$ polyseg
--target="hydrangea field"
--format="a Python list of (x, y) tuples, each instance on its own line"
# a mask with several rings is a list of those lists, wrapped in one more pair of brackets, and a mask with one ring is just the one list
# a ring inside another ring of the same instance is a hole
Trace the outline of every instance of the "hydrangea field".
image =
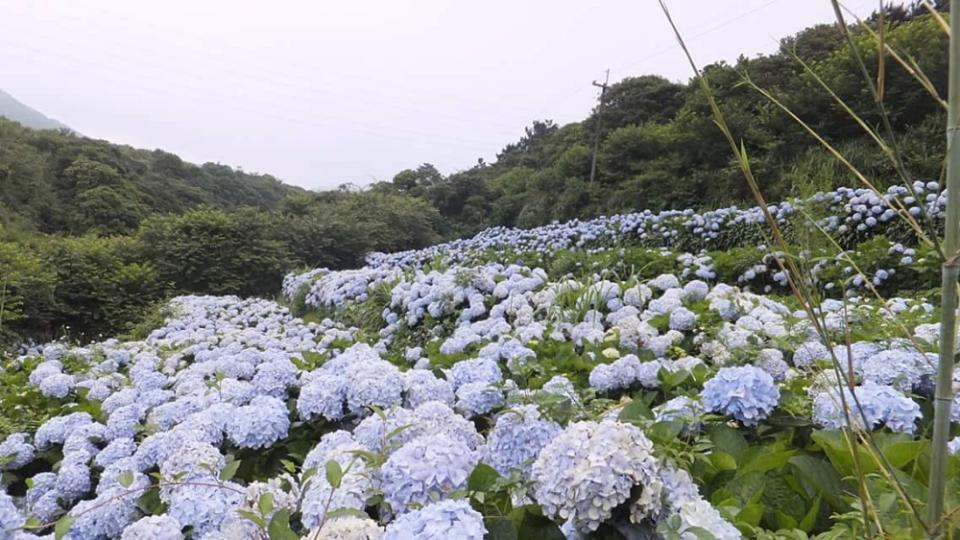
[[(273, 300), (202, 296), (175, 297), (152, 326), (134, 334), (82, 346), (60, 343), (25, 346), (20, 357), (5, 359), (0, 377), (0, 539), (407, 539), (624, 539), (851, 538), (863, 529), (860, 496), (877, 500), (888, 531), (911, 538), (909, 498), (925, 490), (939, 315), (934, 300), (939, 268), (898, 216), (907, 213), (942, 220), (943, 194), (936, 182), (916, 183), (913, 192), (894, 186), (881, 197), (865, 190), (843, 189), (769, 207), (810, 271), (801, 278), (822, 297), (814, 316), (831, 338), (827, 343), (789, 289), (776, 252), (768, 249), (761, 209), (647, 212), (521, 230), (500, 228), (419, 251), (370, 255), (362, 269), (291, 272)], [(838, 240), (818, 246), (800, 216)], [(850, 445), (843, 435), (850, 427), (873, 435)], [(954, 462), (948, 485), (952, 504), (960, 491)]]

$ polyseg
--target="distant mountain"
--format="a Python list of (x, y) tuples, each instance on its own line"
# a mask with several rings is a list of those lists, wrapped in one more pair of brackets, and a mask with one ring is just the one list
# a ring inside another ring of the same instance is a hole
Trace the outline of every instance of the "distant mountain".
[(6, 118), (17, 122), (27, 127), (38, 129), (70, 129), (68, 126), (56, 120), (52, 119), (22, 103), (8, 93), (0, 89), (0, 115)]
[[(252, 207), (270, 211), (277, 210), (287, 195), (306, 194), (305, 190), (285, 184), (270, 175), (249, 173), (217, 163), (192, 164), (161, 150), (144, 150), (81, 136), (72, 131), (38, 130), (25, 127), (19, 123), (0, 117), (0, 231), (7, 225), (47, 233), (81, 234), (91, 232), (108, 235), (123, 234), (136, 230), (141, 220), (153, 214), (180, 213), (192, 208), (206, 206), (228, 210), (241, 207)], [(62, 125), (39, 115), (54, 126)]]

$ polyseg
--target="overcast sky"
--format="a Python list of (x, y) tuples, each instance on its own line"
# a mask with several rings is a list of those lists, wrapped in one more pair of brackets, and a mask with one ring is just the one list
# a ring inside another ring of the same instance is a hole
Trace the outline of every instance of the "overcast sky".
[[(275, 175), (287, 182), (313, 189), (331, 188), (348, 181), (361, 185), (390, 178), (399, 170), (431, 161), (445, 174), (472, 166), (480, 156), (491, 162), (503, 146), (518, 139), (533, 119), (552, 119), (560, 124), (585, 118), (597, 97), (591, 82), (610, 68), (612, 81), (649, 72), (685, 82), (691, 73), (655, 0), (380, 0), (305, 1), (175, 0), (144, 2), (125, 0), (0, 0), (0, 86), (23, 102), (89, 136), (145, 148), (161, 148), (197, 163), (212, 161)], [(699, 64), (774, 51), (777, 40), (812, 24), (833, 21), (829, 0), (669, 0), (672, 13)], [(864, 15), (877, 6), (877, 0), (847, 0), (849, 9)]]

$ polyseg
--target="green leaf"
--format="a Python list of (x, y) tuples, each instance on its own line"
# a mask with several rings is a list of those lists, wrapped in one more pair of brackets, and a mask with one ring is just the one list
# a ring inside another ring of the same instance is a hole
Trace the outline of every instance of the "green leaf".
[(343, 477), (343, 472), (341, 467), (337, 461), (333, 460), (328, 460), (325, 465), (325, 473), (326, 479), (330, 486), (335, 489), (339, 488)]
[(709, 431), (709, 437), (716, 448), (731, 455), (738, 461), (743, 453), (748, 447), (748, 443), (742, 434), (737, 430), (724, 425), (716, 425)]
[(697, 540), (717, 540), (715, 536), (709, 531), (700, 527), (690, 527), (685, 529), (684, 530), (684, 534), (693, 534)]
[(799, 523), (797, 527), (805, 532), (809, 533), (813, 529), (820, 510), (822, 495), (818, 495), (814, 500), (813, 504)]
[(273, 493), (269, 492), (265, 492), (259, 497), (258, 504), (258, 508), (262, 516), (266, 517), (272, 512), (274, 504), (274, 497)]
[(266, 528), (266, 524), (264, 518), (248, 510), (237, 509), (238, 514), (252, 522), (262, 529)]
[(390, 440), (404, 431), (409, 429), (414, 426), (411, 424), (407, 424), (396, 428), (385, 435), (384, 440), (388, 442)]
[(779, 510), (776, 510), (775, 515), (776, 515), (778, 527), (781, 529), (794, 529), (798, 527), (798, 522), (791, 516)]
[(709, 455), (709, 459), (712, 465), (719, 471), (728, 471), (737, 469), (737, 463), (735, 458), (726, 452), (715, 450)]
[(622, 409), (617, 419), (622, 422), (638, 425), (642, 424), (644, 420), (649, 420), (653, 418), (653, 414), (648, 406), (640, 400), (634, 399)]
[(907, 441), (898, 441), (883, 445), (881, 449), (884, 455), (893, 467), (901, 469), (921, 456), (929, 445), (929, 441), (925, 440), (919, 440), (915, 441), (909, 440)]
[(810, 484), (814, 494), (821, 495), (827, 500), (834, 511), (839, 512), (845, 511), (848, 507), (841, 497), (846, 490), (839, 474), (827, 461), (806, 455), (799, 455), (790, 458), (789, 463), (794, 469), (797, 475)]
[(514, 509), (509, 515), (510, 519), (514, 522), (517, 528), (519, 538), (524, 539), (549, 540), (564, 540), (565, 537), (556, 523), (543, 515), (539, 506), (535, 505), (526, 505)]
[(55, 534), (55, 540), (61, 540), (69, 531), (75, 519), (67, 514), (59, 519), (56, 523), (54, 532)]
[(484, 525), (487, 529), (487, 533), (484, 538), (487, 540), (519, 540), (520, 536), (515, 523), (509, 519), (504, 517), (489, 517), (484, 519)]
[(241, 463), (241, 460), (233, 460), (226, 464), (224, 468), (221, 472), (219, 476), (220, 481), (228, 481), (234, 477)]
[(299, 536), (290, 528), (290, 515), (289, 511), (285, 509), (281, 509), (274, 514), (267, 528), (268, 536), (270, 540), (299, 540)]
[(499, 473), (492, 467), (483, 463), (479, 463), (472, 471), (468, 479), (467, 486), (469, 490), (473, 491), (484, 492), (493, 490), (496, 483), (501, 477)]
[(770, 452), (768, 448), (761, 447), (755, 449), (761, 452), (753, 454), (748, 451), (743, 454), (743, 459), (737, 472), (737, 476), (753, 472), (765, 472), (773, 470), (778, 470), (784, 467), (792, 456), (796, 454), (796, 450), (787, 450)]
[(161, 500), (157, 489), (147, 489), (137, 500), (137, 507), (146, 515), (159, 515), (164, 513), (166, 509), (165, 505)]
[(289, 460), (281, 459), (280, 462), (286, 471), (292, 474), (296, 471), (296, 464)]
[(329, 520), (341, 517), (348, 517), (369, 518), (368, 514), (363, 511), (357, 509), (351, 508), (340, 508), (326, 513), (326, 519)]
[(653, 424), (646, 430), (646, 434), (652, 441), (667, 444), (674, 442), (680, 434), (683, 428), (683, 423), (678, 421), (661, 421)]
[(763, 505), (758, 503), (752, 503), (745, 506), (737, 513), (736, 518), (738, 522), (745, 523), (754, 526), (758, 525), (764, 514), (765, 509)]
[(134, 480), (134, 476), (132, 471), (126, 470), (119, 475), (117, 480), (120, 485), (125, 488), (129, 488), (132, 484)]

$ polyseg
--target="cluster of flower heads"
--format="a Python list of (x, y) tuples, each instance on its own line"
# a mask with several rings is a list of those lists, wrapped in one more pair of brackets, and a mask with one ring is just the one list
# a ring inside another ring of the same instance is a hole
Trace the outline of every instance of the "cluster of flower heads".
[[(328, 313), (368, 298), (375, 288), (390, 293), (379, 330), (367, 344), (354, 341), (371, 334), (333, 322), (305, 323), (272, 301), (231, 297), (181, 297), (170, 302), (170, 318), (141, 342), (109, 340), (83, 348), (54, 344), (29, 350), (30, 382), (48, 399), (97, 401), (99, 415), (80, 412), (53, 417), (32, 433), (14, 433), (0, 440), (0, 471), (18, 474), (46, 455), (63, 456), (53, 467), (32, 475), (22, 497), (0, 492), (0, 531), (12, 530), (34, 517), (45, 524), (67, 514), (74, 520), (68, 538), (179, 538), (186, 529), (195, 539), (214, 540), (255, 536), (256, 523), (247, 518), (264, 494), (321, 538), (483, 538), (484, 520), (463, 497), (471, 473), (480, 462), (533, 487), (520, 500), (536, 503), (574, 538), (624, 514), (635, 527), (667, 527), (685, 538), (702, 529), (721, 539), (741, 537), (701, 495), (688, 474), (665, 461), (640, 427), (615, 420), (618, 408), (591, 422), (582, 404), (597, 397), (625, 400), (636, 391), (661, 389), (668, 397), (652, 408), (652, 422), (679, 422), (684, 437), (693, 437), (716, 413), (751, 429), (765, 421), (780, 406), (781, 386), (798, 376), (809, 377), (810, 418), (823, 429), (838, 429), (851, 420), (862, 428), (914, 433), (921, 415), (917, 396), (930, 396), (937, 331), (932, 305), (898, 297), (886, 303), (824, 301), (816, 312), (829, 332), (910, 311), (919, 322), (911, 339), (826, 346), (803, 315), (780, 301), (718, 282), (709, 256), (681, 254), (682, 272), (614, 281), (605, 273), (580, 281), (519, 264), (477, 263), (471, 255), (498, 248), (549, 253), (563, 248), (597, 249), (629, 237), (645, 245), (673, 246), (679, 235), (699, 235), (706, 247), (764, 219), (760, 210), (724, 209), (702, 214), (687, 212), (643, 213), (552, 225), (533, 231), (492, 229), (473, 238), (415, 252), (371, 256), (363, 269), (339, 271), (319, 269), (285, 278), (282, 293)], [(880, 198), (861, 190), (840, 190), (813, 198), (834, 210), (827, 229), (861, 235), (892, 219), (891, 206), (911, 214), (924, 210), (937, 219), (942, 202), (937, 185), (912, 185), (919, 199), (896, 187)], [(306, 424), (324, 427), (298, 473), (247, 483), (220, 480), (231, 452), (271, 452)], [(529, 384), (544, 354), (561, 342), (589, 365), (588, 390), (559, 375), (540, 385)], [(126, 492), (156, 488), (165, 513), (148, 517)], [(857, 386), (839, 391), (829, 380), (834, 362)], [(561, 400), (572, 414), (562, 420), (550, 415), (545, 403)], [(782, 203), (769, 209), (781, 221), (798, 211), (797, 203)], [(677, 395), (664, 380), (698, 379)], [(334, 486), (323, 470), (332, 461), (344, 472)], [(917, 253), (901, 245), (889, 253), (910, 263)], [(377, 520), (361, 517), (372, 501), (383, 501)], [(449, 263), (444, 270), (425, 270), (422, 263), (439, 257)], [(772, 273), (772, 260), (750, 271)], [(374, 465), (362, 456), (382, 456)], [(953, 418), (960, 422), (960, 397)], [(784, 284), (787, 274), (771, 277)]]
[[(495, 227), (482, 231), (472, 238), (455, 240), (421, 249), (388, 254), (374, 253), (366, 261), (370, 268), (421, 267), (430, 262), (441, 260), (449, 266), (469, 262), (491, 251), (499, 253), (554, 253), (562, 249), (592, 249), (634, 243), (650, 247), (672, 247), (677, 245), (680, 237), (693, 237), (700, 248), (707, 249), (727, 248), (730, 239), (745, 236), (744, 232), (766, 223), (764, 209), (757, 207), (742, 209), (734, 206), (698, 213), (691, 209), (681, 210), (645, 211), (551, 224), (529, 229)], [(867, 189), (841, 187), (834, 191), (818, 193), (805, 200), (791, 200), (769, 205), (767, 210), (781, 225), (805, 208), (814, 208), (814, 215), (825, 215), (818, 224), (831, 233), (866, 235), (887, 226), (901, 215), (920, 216), (925, 213), (935, 220), (943, 220), (945, 197), (938, 182), (917, 182), (908, 187), (895, 185), (879, 194)], [(709, 269), (696, 277), (710, 280)]]

